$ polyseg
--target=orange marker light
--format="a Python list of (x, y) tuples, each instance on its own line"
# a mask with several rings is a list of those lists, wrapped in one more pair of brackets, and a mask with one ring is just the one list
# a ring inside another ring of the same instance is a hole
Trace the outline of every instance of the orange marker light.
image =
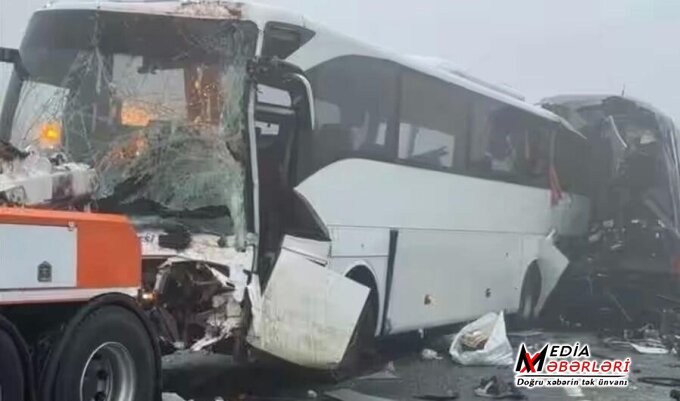
[(48, 122), (50, 123), (45, 123), (40, 126), (39, 137), (39, 141), (41, 146), (51, 148), (56, 146), (60, 144), (62, 135), (61, 124), (53, 122)]

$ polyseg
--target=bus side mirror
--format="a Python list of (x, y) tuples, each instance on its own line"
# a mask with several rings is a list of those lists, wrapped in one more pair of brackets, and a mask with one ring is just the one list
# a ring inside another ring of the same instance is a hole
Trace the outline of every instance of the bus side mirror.
[(312, 88), (311, 84), (305, 75), (298, 73), (290, 73), (288, 77), (299, 82), (303, 85), (305, 91), (308, 111), (309, 115), (309, 127), (311, 131), (315, 131), (315, 127), (316, 119), (315, 112), (314, 97)]
[(2, 62), (16, 64), (20, 61), (19, 50), (15, 49), (0, 47), (0, 62)]
[[(309, 116), (309, 129), (314, 130), (316, 121), (313, 90), (310, 82), (301, 69), (295, 65), (279, 59), (275, 57), (268, 58), (256, 58), (251, 60), (248, 64), (248, 72), (255, 82), (259, 82), (273, 87), (291, 92), (291, 91), (302, 92), (304, 95), (306, 103), (305, 105)], [(296, 85), (289, 85), (294, 82)]]
[(25, 69), (21, 60), (20, 54), (18, 49), (14, 49), (10, 48), (0, 47), (0, 63), (9, 63), (14, 65), (14, 69), (18, 74), (20, 79), (24, 78), (28, 75)]

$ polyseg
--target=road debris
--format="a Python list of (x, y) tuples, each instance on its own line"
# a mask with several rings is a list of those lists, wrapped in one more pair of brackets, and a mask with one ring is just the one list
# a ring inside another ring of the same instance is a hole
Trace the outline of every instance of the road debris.
[(671, 398), (677, 401), (680, 401), (680, 390), (676, 389), (672, 389), (669, 394)]
[(396, 375), (394, 366), (393, 362), (388, 362), (382, 370), (366, 375), (359, 377), (358, 380), (392, 380), (399, 379), (399, 375)]
[(493, 376), (489, 378), (482, 379), (479, 386), (474, 389), (475, 396), (496, 399), (510, 399), (521, 400), (526, 399), (526, 396), (520, 392), (520, 390), (515, 387), (513, 383), (504, 381), (503, 379), (497, 376)]
[(638, 378), (638, 382), (649, 384), (660, 386), (673, 387), (680, 387), (680, 378), (668, 377), (662, 377), (646, 376)]
[(623, 338), (613, 337), (609, 337), (603, 338), (602, 342), (610, 348), (615, 349), (631, 351), (632, 350), (638, 353), (643, 354), (661, 355), (669, 353), (669, 344), (665, 344), (659, 332), (651, 325), (646, 325), (639, 329), (623, 331)]
[(444, 358), (438, 354), (437, 351), (436, 351), (432, 349), (426, 348), (421, 351), (421, 359), (426, 360), (440, 360)]
[(444, 394), (431, 394), (415, 395), (414, 398), (429, 401), (444, 401), (453, 400), (459, 398), (459, 393), (450, 389)]
[[(513, 362), (513, 351), (506, 334), (505, 322), (503, 312), (487, 314), (467, 325), (455, 336), (449, 350), (450, 355), (454, 361), (464, 365), (511, 365)], [(478, 348), (470, 347), (471, 344)]]

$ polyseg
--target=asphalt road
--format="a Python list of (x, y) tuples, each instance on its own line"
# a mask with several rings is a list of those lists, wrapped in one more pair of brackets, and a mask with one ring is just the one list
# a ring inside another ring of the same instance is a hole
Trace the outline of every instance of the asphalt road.
[[(512, 367), (470, 367), (454, 364), (446, 353), (448, 340), (443, 336), (425, 343), (408, 339), (392, 340), (382, 344), (380, 352), (375, 362), (359, 375), (338, 383), (312, 372), (283, 366), (234, 366), (229, 357), (200, 354), (174, 355), (164, 358), (165, 391), (175, 392), (185, 399), (194, 401), (213, 400), (217, 397), (227, 400), (291, 401), (316, 399), (324, 401), (334, 399), (329, 394), (341, 397), (343, 401), (418, 400), (418, 396), (430, 395), (439, 396), (459, 394), (458, 401), (483, 400), (472, 392), (482, 378), (497, 375), (510, 382), (513, 378)], [(527, 400), (631, 400), (670, 400), (669, 393), (672, 388), (642, 383), (639, 379), (646, 376), (680, 377), (680, 359), (674, 355), (642, 355), (606, 347), (594, 334), (585, 332), (573, 333), (547, 333), (531, 336), (532, 341), (542, 342), (547, 340), (553, 342), (590, 344), (592, 353), (601, 358), (632, 357), (632, 373), (629, 378), (630, 384), (627, 388), (545, 388), (521, 389)], [(443, 358), (438, 360), (426, 360), (421, 357), (421, 349), (426, 346), (436, 349)], [(523, 337), (510, 335), (511, 342), (515, 344)]]

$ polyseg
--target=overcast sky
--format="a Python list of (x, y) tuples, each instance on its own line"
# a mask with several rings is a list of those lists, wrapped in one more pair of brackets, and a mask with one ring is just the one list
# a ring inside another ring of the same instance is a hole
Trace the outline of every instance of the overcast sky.
[[(680, 122), (680, 0), (422, 0), (414, 1), (392, 0), (258, 0), (263, 2), (297, 10), (311, 18), (356, 37), (400, 52), (445, 58), (487, 80), (506, 84), (525, 94), (531, 102), (546, 96), (567, 93), (621, 93), (624, 87), (626, 94), (651, 102)], [(29, 8), (42, 0), (0, 0), (0, 42), (17, 42)]]
[(299, 10), (311, 18), (361, 39), (401, 52), (446, 58), (484, 79), (507, 84), (525, 94), (531, 102), (547, 96), (568, 93), (620, 93), (625, 86), (626, 94), (651, 102), (671, 116), (680, 124), (680, 0), (423, 0), (413, 1), (391, 0), (259, 0), (266, 3)]

